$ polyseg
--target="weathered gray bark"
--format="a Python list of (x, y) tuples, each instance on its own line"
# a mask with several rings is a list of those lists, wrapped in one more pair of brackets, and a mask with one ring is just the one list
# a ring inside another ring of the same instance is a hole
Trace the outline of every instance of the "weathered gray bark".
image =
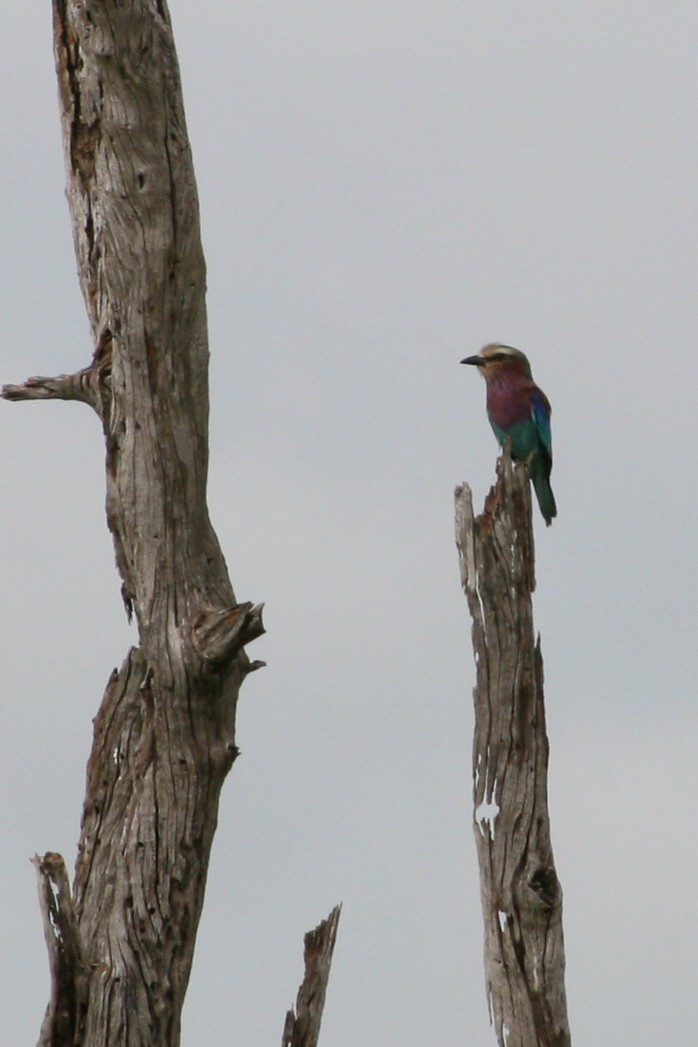
[(314, 930), (306, 933), (304, 940), (304, 959), (305, 969), (304, 978), (298, 991), (295, 1010), (287, 1011), (281, 1047), (317, 1047), (332, 959), (341, 909), (339, 905)]
[(239, 686), (252, 668), (243, 647), (263, 631), (260, 606), (237, 603), (207, 509), (208, 353), (205, 302), (205, 266), (200, 241), (197, 197), (168, 10), (163, 0), (54, 0), (55, 49), (67, 174), (67, 188), (80, 280), (94, 341), (93, 362), (80, 374), (36, 379), (2, 390), (6, 399), (74, 398), (90, 404), (102, 419), (106, 448), (107, 511), (127, 612), (136, 616), (140, 642), (110, 679), (95, 724), (72, 897), (59, 855), (36, 860), (52, 974), (52, 993), (39, 1044), (93, 1047), (176, 1047), (223, 781), (236, 756), (235, 721)]
[(539, 640), (535, 642), (531, 594), (535, 587), (530, 488), (524, 465), (513, 465), (506, 452), (498, 462), (498, 482), (490, 493), (483, 514), (474, 519), (470, 489), (465, 485), (456, 489), (456, 539), (460, 557), (461, 576), (473, 622), (472, 637), (477, 669), (473, 758), (474, 833), (478, 852), (485, 933), (484, 953), (487, 995), (500, 1047), (566, 1047), (571, 1043), (566, 1010), (562, 916), (562, 893), (553, 862), (547, 801), (548, 746), (543, 693), (543, 666)]

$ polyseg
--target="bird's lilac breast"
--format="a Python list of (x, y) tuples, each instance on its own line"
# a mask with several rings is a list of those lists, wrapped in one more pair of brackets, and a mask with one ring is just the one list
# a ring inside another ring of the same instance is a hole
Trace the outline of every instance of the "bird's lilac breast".
[(501, 381), (488, 382), (487, 397), (487, 411), (492, 422), (501, 429), (506, 430), (519, 423), (531, 417), (532, 407), (529, 388), (517, 384)]

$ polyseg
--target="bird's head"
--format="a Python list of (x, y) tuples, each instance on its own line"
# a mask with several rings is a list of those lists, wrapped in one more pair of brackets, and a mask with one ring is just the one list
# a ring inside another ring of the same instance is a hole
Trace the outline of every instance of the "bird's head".
[(513, 347), (498, 343), (489, 343), (482, 348), (478, 354), (464, 358), (461, 363), (477, 366), (484, 377), (488, 381), (501, 375), (512, 374), (521, 374), (531, 379), (531, 369), (528, 359), (524, 353)]

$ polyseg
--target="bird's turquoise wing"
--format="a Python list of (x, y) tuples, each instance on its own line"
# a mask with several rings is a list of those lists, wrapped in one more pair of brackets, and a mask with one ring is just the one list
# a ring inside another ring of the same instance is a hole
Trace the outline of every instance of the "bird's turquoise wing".
[(551, 416), (551, 408), (546, 396), (540, 390), (536, 389), (531, 395), (532, 415), (538, 434), (540, 441), (552, 460), (552, 442), (550, 416)]

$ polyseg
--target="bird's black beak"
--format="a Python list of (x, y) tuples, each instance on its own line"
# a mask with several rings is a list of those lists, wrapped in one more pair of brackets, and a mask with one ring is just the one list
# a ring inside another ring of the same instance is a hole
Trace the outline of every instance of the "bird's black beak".
[(460, 361), (460, 363), (474, 365), (479, 367), (484, 366), (485, 361), (481, 357), (477, 355), (473, 355), (465, 358)]

